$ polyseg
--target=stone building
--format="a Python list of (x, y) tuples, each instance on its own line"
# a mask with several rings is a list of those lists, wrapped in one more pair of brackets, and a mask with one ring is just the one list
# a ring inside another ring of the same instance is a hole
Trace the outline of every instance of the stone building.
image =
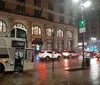
[(52, 48), (58, 51), (61, 51), (65, 49), (70, 50), (71, 50), (77, 47), (78, 45), (78, 35), (77, 30), (75, 24), (75, 18), (72, 12), (73, 12), (71, 9), (70, 4), (68, 0), (0, 0), (0, 36), (4, 36), (6, 35), (10, 36), (10, 33), (11, 29), (18, 27), (21, 28), (26, 29), (27, 33), (28, 47), (30, 47), (30, 48), (38, 45), (38, 43), (34, 43), (34, 40), (40, 40), (44, 43), (43, 44), (41, 48), (42, 49), (52, 49)]

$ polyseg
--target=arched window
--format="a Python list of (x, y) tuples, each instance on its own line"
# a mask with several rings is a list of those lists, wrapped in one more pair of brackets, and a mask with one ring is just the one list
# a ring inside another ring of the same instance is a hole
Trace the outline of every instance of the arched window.
[(47, 28), (46, 30), (47, 36), (52, 36), (53, 29), (51, 28)]
[(57, 37), (63, 37), (63, 31), (61, 30), (57, 30)]
[(13, 27), (13, 28), (17, 28), (26, 29), (25, 25), (21, 23), (16, 23)]
[(27, 38), (27, 34), (26, 33), (27, 31), (24, 24), (20, 23), (16, 23), (13, 27), (13, 29), (11, 31), (11, 37), (22, 38)]
[(32, 35), (41, 35), (41, 28), (38, 26), (33, 26), (32, 29)]
[(72, 32), (71, 31), (67, 31), (67, 38), (72, 38)]
[(0, 23), (0, 32), (7, 32), (7, 26), (5, 22), (1, 20)]

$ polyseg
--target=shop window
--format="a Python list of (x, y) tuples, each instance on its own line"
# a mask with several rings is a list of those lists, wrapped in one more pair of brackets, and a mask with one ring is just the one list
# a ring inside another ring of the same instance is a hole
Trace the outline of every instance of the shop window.
[(4, 21), (0, 21), (0, 32), (7, 32), (7, 27), (5, 22)]
[(41, 28), (38, 26), (33, 26), (32, 29), (32, 35), (41, 35)]
[(61, 30), (57, 30), (57, 37), (63, 37), (63, 31)]

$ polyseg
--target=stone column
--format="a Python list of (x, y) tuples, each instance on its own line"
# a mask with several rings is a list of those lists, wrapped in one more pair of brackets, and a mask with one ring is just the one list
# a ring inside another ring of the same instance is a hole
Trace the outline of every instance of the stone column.
[(45, 24), (43, 25), (42, 36), (42, 40), (43, 42), (42, 49), (45, 49), (43, 50), (47, 49), (47, 40), (46, 29), (47, 25)]
[(74, 49), (78, 47), (78, 33), (77, 29), (74, 28), (73, 35), (73, 49)]
[(68, 31), (64, 31), (64, 49), (67, 49), (67, 37), (66, 32)]
[(28, 48), (32, 48), (32, 22), (29, 22), (28, 20), (27, 24), (27, 28), (28, 26), (27, 31), (27, 38), (28, 44)]
[(15, 19), (12, 18), (8, 18), (7, 22), (8, 20), (7, 25), (7, 30), (9, 37), (11, 34), (11, 29), (13, 29), (13, 24), (14, 24), (13, 20)]

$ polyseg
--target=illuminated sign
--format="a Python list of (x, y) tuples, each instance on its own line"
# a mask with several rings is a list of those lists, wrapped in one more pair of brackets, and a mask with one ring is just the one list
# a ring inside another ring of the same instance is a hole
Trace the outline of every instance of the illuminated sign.
[(25, 47), (25, 41), (19, 41), (13, 40), (12, 43), (12, 47)]

